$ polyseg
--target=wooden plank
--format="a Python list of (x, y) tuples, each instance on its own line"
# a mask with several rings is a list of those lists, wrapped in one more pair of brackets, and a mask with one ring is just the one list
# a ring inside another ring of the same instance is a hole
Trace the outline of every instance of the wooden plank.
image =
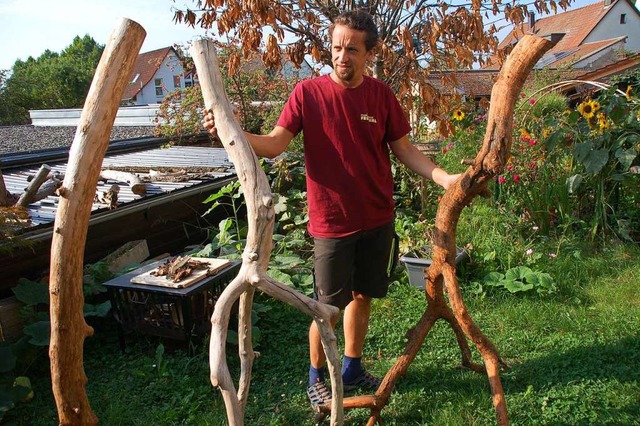
[(165, 276), (158, 276), (152, 275), (157, 269), (150, 270), (132, 278), (131, 281), (133, 283), (165, 287), (176, 288), (186, 288), (192, 285), (206, 277), (214, 274), (231, 265), (231, 261), (229, 259), (207, 258), (191, 257), (192, 260), (209, 264), (208, 268), (194, 271), (191, 275), (182, 280), (175, 282)]

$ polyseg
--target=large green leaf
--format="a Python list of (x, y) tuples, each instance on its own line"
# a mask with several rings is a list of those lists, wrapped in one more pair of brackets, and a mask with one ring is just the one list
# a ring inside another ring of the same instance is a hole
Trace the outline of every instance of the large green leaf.
[(506, 281), (504, 287), (512, 293), (527, 291), (533, 288), (533, 284), (525, 284), (524, 282), (520, 281)]
[(576, 143), (574, 147), (574, 154), (576, 159), (580, 162), (584, 162), (587, 158), (592, 148), (592, 143), (590, 142), (585, 142), (583, 143)]
[(572, 176), (567, 179), (567, 184), (568, 192), (571, 194), (575, 194), (577, 190), (582, 182), (583, 178), (581, 174), (577, 174)]
[(40, 321), (29, 325), (24, 327), (24, 333), (28, 336), (30, 336), (29, 343), (38, 346), (48, 346), (50, 339), (50, 329), (51, 325), (49, 321)]
[(22, 278), (21, 278), (16, 286), (12, 289), (17, 299), (26, 304), (26, 305), (35, 306), (39, 304), (49, 304), (49, 290), (47, 285), (45, 284), (35, 282)]
[(86, 317), (94, 316), (99, 317), (106, 317), (109, 312), (111, 308), (111, 301), (106, 301), (98, 305), (90, 304), (85, 303), (83, 309), (85, 318)]
[(0, 342), (0, 373), (4, 373), (10, 371), (14, 369), (16, 364), (17, 358), (15, 355), (11, 344), (6, 342)]
[(506, 272), (505, 276), (506, 280), (525, 280), (527, 276), (534, 272), (529, 268), (525, 266), (519, 266), (510, 269)]
[(584, 161), (585, 168), (587, 173), (594, 174), (598, 174), (607, 163), (609, 159), (609, 154), (607, 149), (598, 149), (590, 152), (587, 157)]
[(618, 160), (625, 170), (628, 170), (631, 166), (633, 162), (637, 155), (634, 149), (629, 149), (625, 150), (623, 149), (619, 149), (615, 152), (615, 156)]

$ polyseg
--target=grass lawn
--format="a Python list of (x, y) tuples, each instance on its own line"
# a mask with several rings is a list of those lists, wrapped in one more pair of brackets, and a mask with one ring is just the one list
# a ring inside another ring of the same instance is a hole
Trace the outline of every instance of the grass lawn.
[[(639, 249), (634, 246), (615, 246), (593, 258), (576, 261), (558, 258), (558, 271), (551, 271), (561, 291), (551, 296), (521, 295), (495, 292), (481, 296), (466, 293), (465, 300), (472, 316), (484, 332), (495, 344), (510, 367), (501, 374), (511, 423), (515, 425), (640, 425), (640, 274)], [(160, 353), (157, 339), (140, 337), (121, 354), (112, 320), (103, 319), (96, 323), (96, 335), (86, 341), (85, 367), (89, 382), (87, 388), (92, 407), (103, 425), (227, 425), (225, 410), (220, 393), (209, 385), (207, 347), (196, 349), (196, 356), (191, 356), (165, 342), (165, 353)], [(433, 328), (406, 376), (400, 379), (389, 404), (383, 411), (384, 425), (491, 425), (496, 423), (486, 376), (458, 368), (460, 356), (454, 336), (447, 324), (441, 321)], [(262, 338), (257, 349), (262, 355), (256, 360), (245, 420), (246, 425), (313, 425), (314, 421), (305, 393), (308, 369), (306, 335), (309, 319), (281, 303), (260, 297), (258, 301), (273, 308), (261, 316), (259, 323)], [(405, 347), (405, 332), (417, 322), (425, 307), (423, 291), (409, 285), (405, 273), (399, 268), (388, 298), (375, 302), (365, 357), (366, 367), (376, 374), (384, 374)], [(4, 423), (19, 425), (54, 425), (57, 419), (48, 372), (47, 354), (43, 351), (28, 372), (36, 394), (34, 400), (20, 405), (5, 416)], [(369, 414), (364, 409), (345, 412), (346, 424), (363, 425)], [(236, 349), (230, 345), (228, 349), (231, 371), (238, 372)], [(481, 360), (474, 349), (474, 360)]]

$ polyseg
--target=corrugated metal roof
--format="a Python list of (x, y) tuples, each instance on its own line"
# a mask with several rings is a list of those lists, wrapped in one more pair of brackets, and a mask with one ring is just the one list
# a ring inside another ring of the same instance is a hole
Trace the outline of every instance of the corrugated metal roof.
[[(235, 169), (224, 148), (174, 146), (169, 148), (159, 148), (136, 152), (110, 155), (103, 160), (103, 169), (110, 168), (142, 167), (147, 168), (171, 168), (175, 169), (186, 168), (201, 168), (201, 175), (196, 178), (183, 182), (153, 182), (147, 183), (147, 193), (142, 196), (133, 194), (128, 185), (120, 183), (120, 191), (118, 195), (119, 204), (117, 209), (109, 211), (104, 204), (94, 203), (92, 209), (92, 215), (98, 211), (111, 212), (115, 213), (124, 207), (145, 200), (164, 195), (177, 194), (190, 188), (227, 180), (235, 176)], [(15, 194), (22, 194), (29, 183), (28, 178), (37, 173), (39, 166), (34, 165), (25, 167), (3, 170), (4, 179), (8, 191)], [(29, 208), (33, 227), (54, 222), (59, 196), (50, 196), (40, 201), (31, 204)], [(56, 172), (65, 173), (67, 166), (66, 162), (50, 163), (52, 173)], [(100, 194), (108, 190), (115, 181), (98, 182), (96, 193)], [(136, 173), (142, 178), (146, 174)]]

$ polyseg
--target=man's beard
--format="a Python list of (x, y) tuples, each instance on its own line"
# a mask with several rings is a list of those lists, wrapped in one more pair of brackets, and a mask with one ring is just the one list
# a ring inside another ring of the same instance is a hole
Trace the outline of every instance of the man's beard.
[(342, 68), (336, 67), (335, 70), (336, 76), (342, 80), (347, 81), (351, 81), (354, 77), (354, 70), (352, 67)]

